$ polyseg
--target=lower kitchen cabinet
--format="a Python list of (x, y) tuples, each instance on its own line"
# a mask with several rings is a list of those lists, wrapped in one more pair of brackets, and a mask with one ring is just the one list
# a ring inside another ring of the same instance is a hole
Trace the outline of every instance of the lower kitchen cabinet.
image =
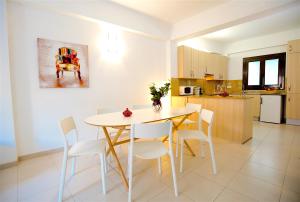
[(171, 105), (172, 107), (177, 108), (185, 107), (187, 102), (187, 97), (185, 96), (172, 96), (171, 101)]
[(299, 125), (300, 123), (300, 93), (288, 93), (286, 97), (286, 117), (288, 125), (289, 123), (294, 124), (292, 123), (298, 122)]

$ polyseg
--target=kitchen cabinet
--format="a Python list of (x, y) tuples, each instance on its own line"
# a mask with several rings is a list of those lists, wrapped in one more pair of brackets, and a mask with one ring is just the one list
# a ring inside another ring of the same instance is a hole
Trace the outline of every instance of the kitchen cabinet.
[(239, 143), (244, 143), (252, 138), (253, 130), (253, 122), (251, 102), (252, 99), (251, 96), (243, 97), (240, 96), (223, 98), (216, 96), (208, 96), (198, 97), (194, 96), (188, 98), (188, 103), (202, 104), (202, 108), (208, 109), (214, 111), (214, 120), (212, 132), (214, 137), (216, 137)]
[(193, 74), (192, 63), (192, 48), (185, 46), (179, 46), (177, 52), (178, 72), (178, 77), (181, 78), (193, 78)]
[(300, 125), (300, 105), (299, 107), (300, 99), (300, 81), (299, 77), (300, 73), (300, 40), (295, 40), (293, 41), (289, 41), (288, 44), (287, 64), (286, 69), (286, 89), (287, 93), (286, 100), (286, 122), (289, 124), (295, 124)]
[(288, 53), (300, 53), (300, 39), (296, 40), (290, 41), (288, 43)]
[(288, 53), (287, 63), (286, 72), (286, 81), (287, 85), (286, 88), (288, 93), (300, 93), (300, 82), (299, 78), (300, 72), (300, 52), (298, 53)]
[(175, 108), (178, 108), (185, 107), (187, 102), (187, 96), (172, 96), (171, 99), (171, 106)]
[(286, 97), (286, 118), (288, 123), (288, 120), (300, 120), (300, 109), (299, 105), (300, 101), (300, 93), (288, 93)]
[(219, 80), (227, 80), (228, 62), (228, 58), (219, 54), (213, 53), (209, 53), (201, 51), (185, 46), (179, 46), (177, 52), (178, 56), (178, 78), (204, 78), (205, 74), (210, 74), (214, 75), (214, 79)]
[(255, 120), (259, 120), (260, 112), (261, 100), (261, 96), (259, 95), (248, 95), (254, 99), (250, 100), (252, 101), (252, 115)]

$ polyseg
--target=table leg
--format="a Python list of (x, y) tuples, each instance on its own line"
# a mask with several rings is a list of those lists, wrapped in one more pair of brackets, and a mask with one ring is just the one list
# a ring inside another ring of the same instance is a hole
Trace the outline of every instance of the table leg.
[[(178, 124), (175, 124), (173, 121), (173, 137), (176, 131), (176, 129), (177, 131), (179, 127), (184, 121), (185, 120), (187, 119), (189, 115), (185, 115), (180, 121)], [(191, 154), (192, 156), (196, 156), (195, 154), (185, 139), (184, 142), (184, 143)], [(169, 137), (165, 137), (163, 140), (164, 143), (168, 138)]]
[(122, 166), (114, 149), (114, 147), (112, 143), (108, 132), (106, 127), (102, 127), (108, 143), (111, 153), (112, 151), (113, 158), (114, 156), (116, 163), (117, 161), (117, 166), (119, 170), (122, 180), (128, 192), (128, 182), (126, 177), (122, 168)]
[[(122, 134), (125, 128), (126, 127), (122, 127), (121, 129), (120, 127), (117, 133), (114, 137), (113, 141), (112, 142), (113, 147), (114, 146), (118, 140), (118, 139)], [(107, 156), (110, 152), (111, 150), (109, 147), (106, 153)]]

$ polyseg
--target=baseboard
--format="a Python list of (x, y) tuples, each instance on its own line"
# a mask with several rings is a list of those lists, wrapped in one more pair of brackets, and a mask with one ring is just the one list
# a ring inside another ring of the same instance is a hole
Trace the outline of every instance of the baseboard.
[(27, 160), (30, 159), (44, 156), (56, 153), (63, 151), (63, 147), (59, 148), (51, 150), (44, 151), (31, 154), (20, 156), (18, 158), (19, 161)]
[(17, 161), (12, 162), (3, 164), (0, 164), (0, 170), (4, 169), (18, 165), (19, 162), (22, 161), (35, 158), (41, 157), (56, 153), (63, 151), (63, 147), (60, 148), (39, 152), (27, 155), (19, 156), (17, 160)]
[(15, 166), (18, 164), (18, 161), (15, 161), (11, 162), (3, 164), (0, 165), (0, 170)]
[(294, 119), (286, 119), (286, 124), (291, 125), (300, 125), (300, 120)]

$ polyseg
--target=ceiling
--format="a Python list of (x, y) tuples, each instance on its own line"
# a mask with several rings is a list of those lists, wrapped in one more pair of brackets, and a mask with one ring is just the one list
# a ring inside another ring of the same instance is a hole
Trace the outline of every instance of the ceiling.
[(110, 0), (121, 5), (132, 9), (142, 13), (153, 17), (166, 22), (173, 24), (177, 22), (190, 17), (199, 13), (217, 6), (230, 0)]
[(296, 6), (266, 17), (255, 20), (242, 24), (218, 31), (201, 36), (201, 38), (208, 39), (224, 43), (228, 43), (254, 37), (280, 32), (297, 28), (300, 28), (300, 4), (296, 5)]

